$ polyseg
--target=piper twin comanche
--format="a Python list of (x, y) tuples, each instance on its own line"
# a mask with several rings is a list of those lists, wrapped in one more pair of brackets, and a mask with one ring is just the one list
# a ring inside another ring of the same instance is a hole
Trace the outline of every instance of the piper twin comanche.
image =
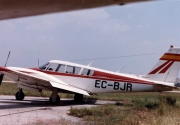
[(58, 92), (68, 93), (75, 94), (74, 99), (76, 101), (83, 101), (83, 94), (88, 96), (92, 94), (105, 93), (111, 93), (134, 92), (153, 92), (172, 91), (175, 87), (175, 82), (180, 69), (180, 48), (175, 48), (174, 49), (172, 45), (169, 50), (165, 53), (163, 55), (149, 73), (145, 75), (137, 76), (129, 74), (124, 74), (116, 72), (113, 72), (91, 67), (68, 62), (64, 61), (53, 60), (42, 66), (38, 68), (32, 68), (26, 69), (28, 68), (8, 67), (0, 67), (0, 73), (1, 73), (0, 77), (1, 83), (4, 76), (8, 79), (17, 83), (19, 90), (15, 96), (17, 100), (24, 100), (24, 94), (22, 90), (23, 89), (42, 92), (40, 91), (44, 90), (49, 90), (53, 92), (48, 100), (52, 103), (57, 103), (60, 101), (60, 97), (58, 96)]

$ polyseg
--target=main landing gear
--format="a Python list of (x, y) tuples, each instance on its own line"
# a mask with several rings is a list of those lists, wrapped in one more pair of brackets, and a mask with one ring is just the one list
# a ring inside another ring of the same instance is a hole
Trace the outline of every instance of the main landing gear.
[(74, 97), (74, 101), (79, 103), (82, 102), (84, 98), (82, 94), (75, 94)]
[[(57, 88), (54, 88), (54, 89), (49, 99), (50, 104), (58, 104), (60, 101), (60, 96), (58, 95), (58, 91), (59, 92)], [(25, 95), (22, 90), (22, 88), (19, 88), (19, 90), (15, 95), (16, 100), (23, 100), (25, 96)], [(82, 94), (75, 94), (74, 97), (74, 101), (77, 103), (81, 103), (82, 102), (84, 98)]]
[[(60, 98), (58, 94), (58, 89), (54, 88), (54, 89), (49, 99), (50, 104), (58, 104), (60, 102)], [(78, 103), (81, 103), (82, 102), (84, 98), (82, 94), (75, 94), (74, 97), (74, 101)]]
[(19, 90), (15, 95), (16, 100), (23, 100), (25, 96), (22, 90), (22, 88), (19, 88)]
[(50, 104), (58, 104), (60, 102), (60, 98), (58, 94), (58, 89), (54, 88), (54, 89), (49, 99)]

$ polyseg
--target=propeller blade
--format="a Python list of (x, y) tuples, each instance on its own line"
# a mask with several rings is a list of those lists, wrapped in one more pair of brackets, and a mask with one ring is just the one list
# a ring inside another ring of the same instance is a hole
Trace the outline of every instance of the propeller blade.
[(5, 74), (0, 74), (0, 85), (1, 85), (4, 75)]

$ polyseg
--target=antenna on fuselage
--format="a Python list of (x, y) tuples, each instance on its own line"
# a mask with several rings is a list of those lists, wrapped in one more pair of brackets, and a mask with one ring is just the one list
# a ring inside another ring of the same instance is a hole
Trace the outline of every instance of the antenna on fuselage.
[(38, 60), (38, 68), (39, 66), (39, 58)]
[(119, 73), (125, 66), (124, 66), (117, 71), (115, 72)]
[(6, 62), (4, 66), (5, 68), (6, 66), (8, 61), (11, 51), (9, 51), (8, 56), (6, 60)]
[(91, 66), (91, 65), (94, 61), (94, 60), (90, 62), (87, 66)]

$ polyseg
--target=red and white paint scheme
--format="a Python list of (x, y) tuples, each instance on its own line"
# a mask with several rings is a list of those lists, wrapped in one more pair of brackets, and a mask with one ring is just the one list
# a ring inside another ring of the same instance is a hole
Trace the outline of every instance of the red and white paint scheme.
[(58, 92), (70, 93), (75, 94), (74, 99), (77, 101), (83, 101), (83, 94), (88, 96), (92, 94), (105, 93), (110, 93), (133, 92), (145, 92), (150, 91), (148, 92), (163, 91), (172, 91), (175, 86), (175, 82), (180, 69), (180, 48), (174, 48), (172, 45), (169, 50), (165, 53), (163, 55), (159, 60), (155, 66), (150, 70), (150, 72), (145, 75), (141, 76), (121, 73), (108, 71), (83, 65), (68, 62), (64, 61), (52, 60), (42, 66), (38, 68), (34, 68), (26, 69), (28, 68), (8, 67), (0, 67), (0, 73), (1, 81), (4, 76), (8, 79), (17, 83), (20, 90), (16, 94), (16, 100), (24, 100), (24, 94), (22, 91), (22, 89), (32, 90), (41, 92), (43, 89), (52, 91), (52, 95), (50, 97), (50, 102), (56, 103), (60, 101), (60, 97), (58, 96)]

